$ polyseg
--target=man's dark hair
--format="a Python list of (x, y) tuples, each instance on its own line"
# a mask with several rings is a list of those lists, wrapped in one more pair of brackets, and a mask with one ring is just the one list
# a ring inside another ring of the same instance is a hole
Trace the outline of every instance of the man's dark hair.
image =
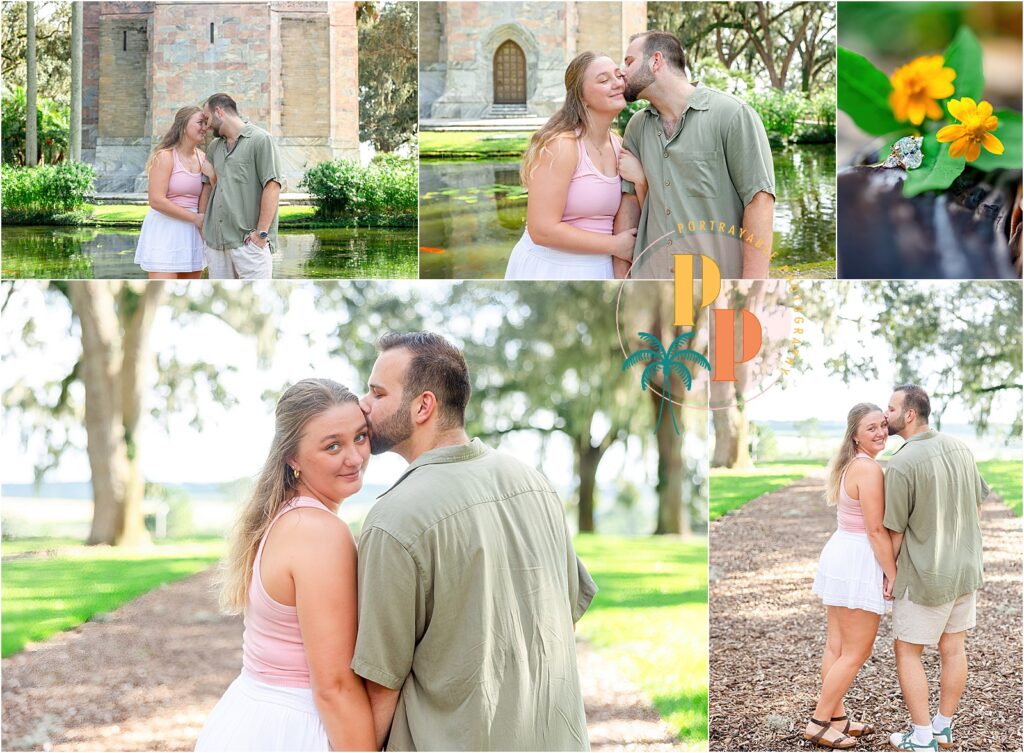
[(218, 107), (231, 114), (237, 115), (238, 113), (236, 102), (231, 96), (225, 93), (217, 93), (210, 96), (205, 103), (212, 112)]
[(930, 405), (930, 400), (927, 393), (921, 386), (914, 384), (903, 384), (895, 387), (893, 392), (900, 392), (904, 394), (902, 407), (904, 411), (908, 409), (913, 409), (916, 413), (920, 422), (927, 423), (931, 412)]
[(403, 400), (409, 400), (426, 391), (432, 392), (438, 400), (439, 410), (439, 425), (443, 428), (462, 428), (465, 420), (465, 410), (471, 394), (471, 386), (467, 366), (462, 353), (442, 336), (426, 331), (407, 333), (388, 332), (377, 340), (377, 350), (382, 353), (397, 348), (404, 348), (412, 354), (403, 388)]
[(648, 31), (635, 34), (630, 38), (630, 42), (634, 41), (639, 38), (643, 38), (643, 60), (647, 60), (656, 52), (660, 52), (671, 67), (681, 73), (686, 73), (686, 63), (684, 50), (678, 39), (671, 33), (660, 31)]

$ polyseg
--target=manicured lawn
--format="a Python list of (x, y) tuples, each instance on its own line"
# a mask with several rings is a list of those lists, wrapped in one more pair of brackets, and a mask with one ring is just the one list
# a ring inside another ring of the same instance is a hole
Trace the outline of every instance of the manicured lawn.
[[(146, 205), (89, 205), (84, 206), (85, 211), (91, 214), (89, 225), (112, 226), (141, 225), (149, 209)], [(312, 217), (315, 212), (315, 208), (311, 206), (284, 206), (279, 208), (279, 221), (283, 226), (289, 222), (305, 220)]]
[(609, 659), (648, 696), (666, 723), (673, 729), (686, 749), (707, 749), (708, 651), (707, 543), (687, 541), (670, 537), (622, 537), (599, 535), (580, 535), (576, 540), (577, 552), (601, 590), (577, 627), (578, 633)]
[(1022, 465), (1020, 461), (1010, 460), (991, 460), (978, 463), (979, 470), (991, 489), (1002, 497), (1007, 506), (1019, 517), (1022, 515)]
[(815, 471), (822, 471), (827, 465), (828, 460), (784, 459), (780, 460), (761, 462), (756, 468), (735, 470), (725, 469), (711, 469), (709, 519), (713, 521), (751, 501), (762, 495), (779, 489)]
[(485, 159), (503, 157), (521, 157), (525, 151), (532, 133), (528, 132), (484, 132), (424, 131), (419, 134), (420, 156), (426, 158), (439, 158)]
[(224, 553), (225, 545), (222, 539), (185, 541), (158, 545), (149, 550), (123, 551), (109, 547), (83, 547), (64, 539), (34, 539), (34, 540), (3, 542), (3, 557), (39, 550), (39, 555), (4, 561), (2, 568), (2, 653), (4, 657), (21, 650), (29, 642), (41, 641), (55, 633), (75, 627), (100, 613), (112, 611), (126, 602), (162, 584), (172, 582), (200, 571), (214, 564)]

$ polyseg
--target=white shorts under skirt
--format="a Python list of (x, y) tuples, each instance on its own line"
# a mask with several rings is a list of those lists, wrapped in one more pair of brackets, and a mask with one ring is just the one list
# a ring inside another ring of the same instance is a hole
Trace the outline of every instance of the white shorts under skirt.
[(870, 611), (882, 615), (891, 609), (891, 602), (886, 602), (883, 595), (883, 571), (876, 558), (866, 533), (859, 533), (837, 530), (828, 541), (822, 551), (812, 591), (827, 605)]
[(206, 267), (203, 241), (199, 231), (193, 223), (173, 218), (151, 208), (145, 217), (140, 234), (134, 261), (145, 271), (152, 272), (179, 273), (200, 271)]
[(525, 230), (523, 235), (513, 250), (505, 274), (505, 279), (512, 280), (592, 280), (615, 279), (611, 255), (577, 254), (558, 250), (536, 244)]
[(245, 752), (250, 751), (329, 751), (328, 737), (315, 706), (310, 689), (276, 686), (257, 681), (243, 670), (230, 686), (210, 714), (196, 743), (195, 751)]

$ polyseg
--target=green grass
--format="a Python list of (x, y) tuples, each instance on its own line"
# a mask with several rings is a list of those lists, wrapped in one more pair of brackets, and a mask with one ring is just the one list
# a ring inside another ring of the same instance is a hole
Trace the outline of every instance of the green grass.
[(422, 131), (419, 136), (420, 157), (428, 158), (489, 159), (507, 157), (521, 157), (525, 151), (532, 133), (528, 132), (488, 132)]
[(713, 521), (762, 495), (782, 488), (814, 471), (825, 469), (827, 460), (783, 459), (779, 460), (760, 462), (756, 468), (734, 470), (718, 468), (711, 469), (709, 520)]
[(707, 750), (708, 650), (707, 542), (692, 543), (669, 537), (631, 537), (581, 535), (576, 539), (576, 550), (601, 590), (576, 629), (603, 655), (622, 669), (623, 673), (643, 691), (686, 748)]
[(978, 466), (982, 476), (994, 492), (998, 493), (1003, 499), (1005, 503), (1018, 517), (1022, 517), (1022, 465), (1020, 461), (1012, 460), (990, 460), (979, 462)]
[(65, 539), (35, 539), (31, 540), (3, 542), (2, 552), (5, 557), (30, 551), (45, 550), (40, 555), (5, 561), (2, 568), (2, 657), (21, 651), (27, 643), (43, 640), (58, 632), (73, 628), (100, 613), (112, 611), (126, 602), (162, 584), (175, 581), (209, 567), (223, 555), (225, 545), (221, 539), (185, 541), (159, 545), (149, 550), (122, 551), (109, 547), (79, 547)]

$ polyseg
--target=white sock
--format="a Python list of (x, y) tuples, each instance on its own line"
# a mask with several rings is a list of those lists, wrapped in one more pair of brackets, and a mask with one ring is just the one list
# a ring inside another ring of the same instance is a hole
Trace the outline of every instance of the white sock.
[(951, 727), (951, 717), (944, 716), (940, 713), (938, 713), (933, 717), (932, 724), (932, 730), (936, 733), (942, 732), (946, 727)]
[(931, 743), (933, 739), (933, 733), (930, 725), (920, 725), (912, 724), (913, 732), (913, 742), (918, 745), (927, 745)]

